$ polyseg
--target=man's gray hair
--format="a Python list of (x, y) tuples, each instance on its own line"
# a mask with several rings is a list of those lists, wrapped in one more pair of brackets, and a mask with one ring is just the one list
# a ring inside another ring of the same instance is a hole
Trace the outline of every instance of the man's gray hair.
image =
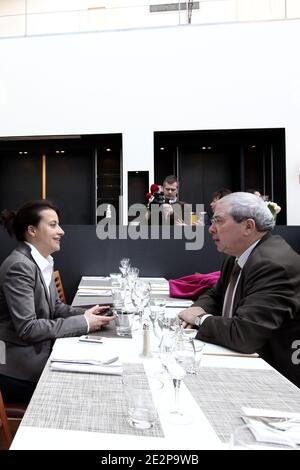
[(259, 232), (270, 231), (275, 227), (275, 220), (270, 210), (264, 200), (260, 197), (250, 193), (244, 192), (235, 192), (223, 197), (223, 198), (218, 201), (218, 206), (225, 203), (229, 205), (229, 209), (228, 213), (232, 216), (235, 221), (239, 223), (246, 219), (250, 218), (254, 220), (256, 224), (256, 228)]

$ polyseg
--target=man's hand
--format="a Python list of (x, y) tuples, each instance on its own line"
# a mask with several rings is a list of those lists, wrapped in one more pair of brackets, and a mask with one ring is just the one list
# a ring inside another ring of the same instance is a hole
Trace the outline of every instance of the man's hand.
[(163, 213), (166, 218), (170, 217), (174, 212), (174, 211), (171, 204), (165, 203), (163, 204), (162, 205)]
[(195, 318), (201, 315), (206, 313), (202, 307), (192, 307), (185, 309), (179, 313), (179, 317), (182, 321), (182, 327), (185, 328), (190, 328), (195, 325)]
[(111, 316), (103, 316), (102, 314), (110, 308), (109, 306), (101, 306), (97, 305), (87, 310), (86, 310), (84, 314), (88, 322), (89, 326), (89, 332), (100, 330), (102, 326), (106, 326), (109, 322), (115, 319), (115, 315)]

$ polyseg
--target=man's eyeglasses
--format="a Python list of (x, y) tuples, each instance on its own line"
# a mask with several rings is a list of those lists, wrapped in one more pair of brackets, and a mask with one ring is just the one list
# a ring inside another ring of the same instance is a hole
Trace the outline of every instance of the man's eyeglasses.
[(225, 221), (225, 220), (217, 216), (216, 217), (212, 217), (210, 220), (211, 225), (215, 225), (218, 226), (222, 225)]
[[(212, 217), (210, 220), (211, 225), (221, 226), (222, 225), (226, 222), (226, 219), (222, 218), (223, 217), (215, 216), (217, 217)], [(234, 220), (237, 224), (241, 223), (249, 218), (250, 217), (245, 217), (239, 216), (241, 217), (235, 217)]]

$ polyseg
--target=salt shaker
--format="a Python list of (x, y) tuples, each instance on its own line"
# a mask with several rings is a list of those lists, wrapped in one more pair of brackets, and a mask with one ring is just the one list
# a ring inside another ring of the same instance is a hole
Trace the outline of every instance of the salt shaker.
[(152, 356), (151, 352), (150, 339), (150, 334), (149, 325), (148, 323), (144, 323), (143, 326), (143, 345), (142, 356), (144, 357), (148, 357), (148, 358)]

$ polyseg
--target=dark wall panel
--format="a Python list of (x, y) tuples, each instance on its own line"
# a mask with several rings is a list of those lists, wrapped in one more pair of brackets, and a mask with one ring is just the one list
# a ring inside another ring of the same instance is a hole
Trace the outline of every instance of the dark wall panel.
[(147, 203), (146, 195), (149, 191), (149, 171), (128, 171), (128, 209), (132, 205), (138, 203), (143, 204)]
[(64, 154), (50, 153), (47, 157), (47, 197), (54, 200), (60, 209), (63, 221), (68, 224), (94, 224), (95, 204), (94, 173), (94, 159), (92, 151), (83, 149), (77, 152), (71, 149)]
[(19, 208), (26, 201), (33, 199), (37, 199), (41, 198), (42, 190), (42, 182), (41, 178), (42, 168), (41, 158), (33, 153), (24, 155), (20, 155), (16, 149), (14, 152), (0, 153), (0, 209), (3, 210), (4, 208), (15, 209)]
[[(204, 273), (219, 270), (223, 256), (218, 253), (205, 226), (205, 240), (203, 248), (197, 251), (185, 251), (185, 240), (179, 240), (99, 240), (96, 235), (95, 226), (63, 226), (65, 233), (62, 243), (61, 251), (54, 254), (55, 268), (60, 270), (67, 298), (70, 303), (75, 294), (77, 286), (82, 275), (106, 275), (111, 272), (118, 272), (119, 262), (122, 257), (129, 257), (133, 265), (139, 267), (141, 276), (163, 276), (167, 278), (175, 278), (193, 273), (196, 271)], [(300, 227), (284, 226), (276, 226), (274, 232), (283, 236), (300, 255)], [(16, 244), (2, 229), (0, 235), (0, 264)]]

